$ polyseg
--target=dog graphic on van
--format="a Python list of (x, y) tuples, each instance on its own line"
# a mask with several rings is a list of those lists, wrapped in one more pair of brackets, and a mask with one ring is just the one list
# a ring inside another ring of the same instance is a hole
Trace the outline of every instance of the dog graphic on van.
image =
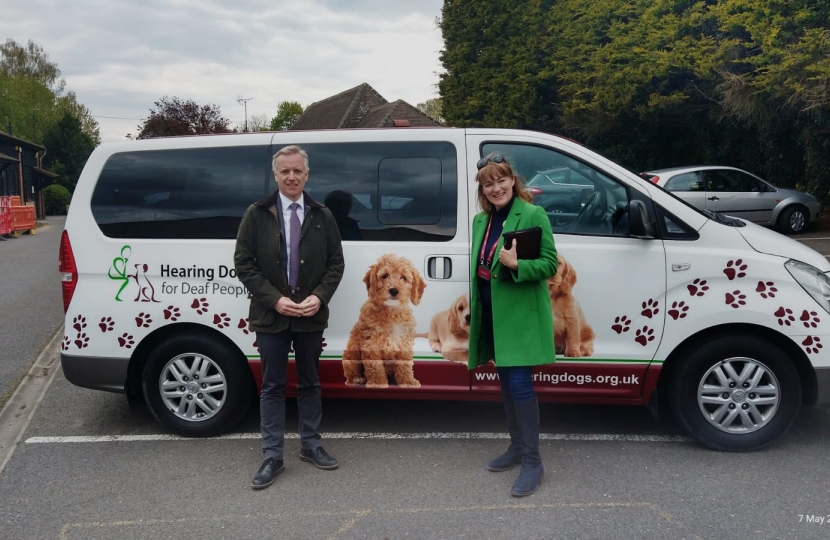
[(593, 343), (595, 336), (593, 329), (588, 323), (581, 307), (573, 294), (572, 290), (577, 280), (577, 274), (574, 268), (561, 254), (557, 254), (558, 262), (557, 273), (547, 281), (554, 317), (554, 342), (557, 354), (562, 354), (566, 357), (587, 357), (592, 355), (594, 351)]
[(420, 383), (414, 376), (413, 369), (414, 365), (413, 356), (416, 321), (410, 305), (419, 305), (427, 284), (414, 265), (407, 258), (385, 253), (367, 271), (363, 280), (367, 288), (368, 298), (361, 308), (358, 320), (352, 328), (343, 356), (342, 363), (347, 386), (364, 385), (368, 388), (387, 388), (391, 378), (398, 387), (420, 388)]
[(434, 352), (439, 353), (446, 359), (454, 362), (468, 364), (470, 321), (471, 315), (469, 297), (466, 293), (457, 297), (448, 309), (437, 313), (432, 318), (428, 334), (416, 334), (416, 337), (427, 337), (431, 348)]

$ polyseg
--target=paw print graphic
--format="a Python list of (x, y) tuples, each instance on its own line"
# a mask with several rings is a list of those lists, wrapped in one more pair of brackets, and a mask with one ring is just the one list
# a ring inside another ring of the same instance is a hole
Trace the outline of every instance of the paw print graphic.
[(759, 281), (756, 290), (762, 298), (774, 298), (777, 291), (778, 291), (776, 287), (774, 287), (774, 282), (768, 281), (769, 282)]
[(77, 315), (73, 320), (73, 328), (80, 334), (87, 326), (85, 317), (81, 315)]
[(120, 347), (130, 349), (134, 346), (134, 340), (133, 336), (127, 333), (123, 333), (117, 340)]
[(626, 315), (615, 317), (615, 321), (611, 328), (618, 334), (629, 331), (631, 322)]
[(135, 318), (136, 325), (140, 328), (142, 327), (146, 328), (149, 327), (152, 322), (150, 315), (142, 312)]
[(89, 338), (86, 333), (80, 333), (74, 343), (78, 349), (87, 348), (89, 343)]
[(794, 322), (795, 318), (791, 309), (785, 308), (782, 305), (773, 315), (778, 318), (779, 325), (784, 326), (791, 326), (792, 322)]
[(675, 320), (686, 317), (689, 309), (689, 306), (682, 301), (678, 302), (674, 301), (676, 302), (672, 302), (671, 309), (666, 313)]
[(820, 323), (817, 312), (804, 310), (799, 318), (799, 319), (804, 325), (805, 328), (816, 328), (818, 323)]
[(659, 303), (653, 299), (650, 299), (641, 303), (643, 308), (640, 314), (648, 318), (651, 318), (659, 313)]
[(635, 339), (635, 341), (645, 347), (647, 343), (653, 341), (655, 338), (653, 329), (652, 329), (645, 326), (641, 329), (637, 329)]
[(229, 326), (230, 320), (230, 316), (229, 318), (225, 312), (220, 314), (215, 314), (213, 318), (213, 322), (219, 329), (224, 328)]
[(103, 317), (98, 325), (102, 332), (105, 333), (114, 329), (114, 322), (111, 317)]
[(249, 334), (250, 332), (248, 329), (249, 318), (240, 318), (238, 325), (238, 328), (242, 330), (244, 334)]
[(61, 346), (62, 351), (66, 351), (70, 348), (72, 341), (71, 343), (71, 338), (68, 336), (64, 336), (62, 341)]
[(256, 352), (260, 352), (258, 344), (258, 340), (256, 340), (253, 343), (253, 347), (258, 351)]
[(746, 304), (745, 299), (746, 299), (746, 295), (737, 290), (730, 292), (725, 293), (725, 303), (730, 306), (736, 309)]
[(690, 294), (690, 296), (695, 297), (695, 296), (702, 297), (709, 288), (706, 280), (696, 279), (690, 284), (686, 286)]
[(324, 351), (327, 345), (325, 338), (324, 337), (321, 341), (321, 354), (323, 350)]
[(823, 346), (819, 337), (817, 336), (807, 336), (802, 343), (805, 347), (807, 353), (810, 354), (818, 353)]
[(177, 321), (180, 316), (180, 309), (171, 305), (163, 310), (163, 315), (165, 320)]
[(206, 300), (206, 298), (201, 298), (199, 299), (194, 299), (191, 305), (192, 308), (196, 310), (197, 314), (203, 314), (207, 312), (209, 304)]
[(745, 270), (747, 269), (747, 265), (743, 263), (742, 259), (738, 259), (734, 261), (729, 260), (726, 267), (723, 271), (729, 280), (732, 280), (736, 278), (742, 278), (746, 276)]

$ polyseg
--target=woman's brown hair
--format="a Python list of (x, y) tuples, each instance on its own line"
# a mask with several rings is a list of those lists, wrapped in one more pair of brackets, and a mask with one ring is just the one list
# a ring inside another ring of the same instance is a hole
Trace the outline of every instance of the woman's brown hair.
[(497, 154), (490, 154), (485, 158), (489, 161), (478, 171), (476, 177), (478, 184), (477, 195), (478, 193), (478, 205), (484, 212), (489, 213), (493, 207), (483, 192), (483, 183), (487, 181), (495, 182), (499, 178), (507, 176), (512, 177), (514, 181), (513, 190), (513, 195), (527, 202), (532, 203), (533, 198), (531, 193), (525, 188), (524, 184), (514, 172), (507, 160), (503, 158), (501, 162), (495, 162), (490, 159)]

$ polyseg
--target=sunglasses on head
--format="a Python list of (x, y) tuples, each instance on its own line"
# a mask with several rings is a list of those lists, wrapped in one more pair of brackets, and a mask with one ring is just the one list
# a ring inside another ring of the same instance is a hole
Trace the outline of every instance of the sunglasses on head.
[(480, 170), (490, 162), (497, 163), (501, 163), (505, 161), (504, 157), (499, 154), (494, 154), (491, 156), (485, 157), (480, 159), (477, 163), (477, 169)]

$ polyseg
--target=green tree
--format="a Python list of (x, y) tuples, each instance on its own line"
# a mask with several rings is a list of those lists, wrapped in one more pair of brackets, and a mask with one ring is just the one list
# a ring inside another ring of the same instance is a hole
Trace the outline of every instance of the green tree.
[(303, 106), (297, 101), (283, 101), (278, 104), (276, 116), (273, 117), (270, 123), (270, 129), (274, 131), (284, 131), (289, 129), (299, 118), (303, 114), (304, 110)]
[(67, 111), (63, 116), (44, 137), (43, 143), (47, 150), (44, 160), (44, 166), (58, 175), (57, 183), (73, 193), (78, 179), (87, 160), (96, 146), (95, 142), (83, 130), (80, 118)]
[(425, 114), (440, 123), (443, 123), (441, 98), (430, 98), (424, 102), (416, 104), (416, 107)]
[(450, 125), (488, 125), (498, 127), (526, 127), (568, 135), (637, 170), (699, 162), (718, 162), (746, 168), (784, 187), (808, 188), (824, 201), (830, 201), (830, 2), (767, 0), (595, 0), (568, 0), (546, 1), (446, 0), (440, 23), (446, 45), (440, 56), (446, 70), (439, 83), (444, 115)]
[(177, 97), (170, 98), (166, 96), (154, 103), (156, 109), (150, 109), (150, 116), (138, 127), (139, 133), (137, 138), (141, 139), (172, 136), (208, 134), (215, 133), (231, 133), (230, 121), (222, 116), (218, 105), (212, 104), (199, 106), (194, 100), (183, 100)]
[(13, 77), (18, 76), (34, 80), (42, 84), (56, 94), (61, 94), (65, 86), (65, 81), (61, 77), (61, 73), (56, 63), (50, 61), (43, 48), (30, 40), (25, 48), (10, 38), (0, 47), (0, 74)]
[(44, 190), (45, 208), (47, 215), (57, 215), (64, 214), (71, 200), (71, 194), (66, 188), (58, 184), (54, 184), (47, 186)]
[(10, 123), (18, 137), (40, 143), (51, 127), (63, 117), (64, 112), (70, 112), (80, 119), (84, 130), (97, 145), (100, 141), (98, 124), (86, 107), (78, 102), (74, 92), (65, 92), (65, 82), (56, 63), (52, 62), (42, 48), (30, 40), (25, 48), (9, 38), (0, 48), (0, 129), (7, 130)]
[(449, 126), (487, 126), (535, 129), (555, 122), (553, 114), (555, 100), (555, 85), (545, 79), (542, 69), (544, 59), (540, 49), (544, 32), (542, 16), (550, 7), (554, 0), (445, 0), (439, 24), (446, 44), (439, 57), (445, 70), (440, 76), (439, 89), (442, 101), (442, 115)]

